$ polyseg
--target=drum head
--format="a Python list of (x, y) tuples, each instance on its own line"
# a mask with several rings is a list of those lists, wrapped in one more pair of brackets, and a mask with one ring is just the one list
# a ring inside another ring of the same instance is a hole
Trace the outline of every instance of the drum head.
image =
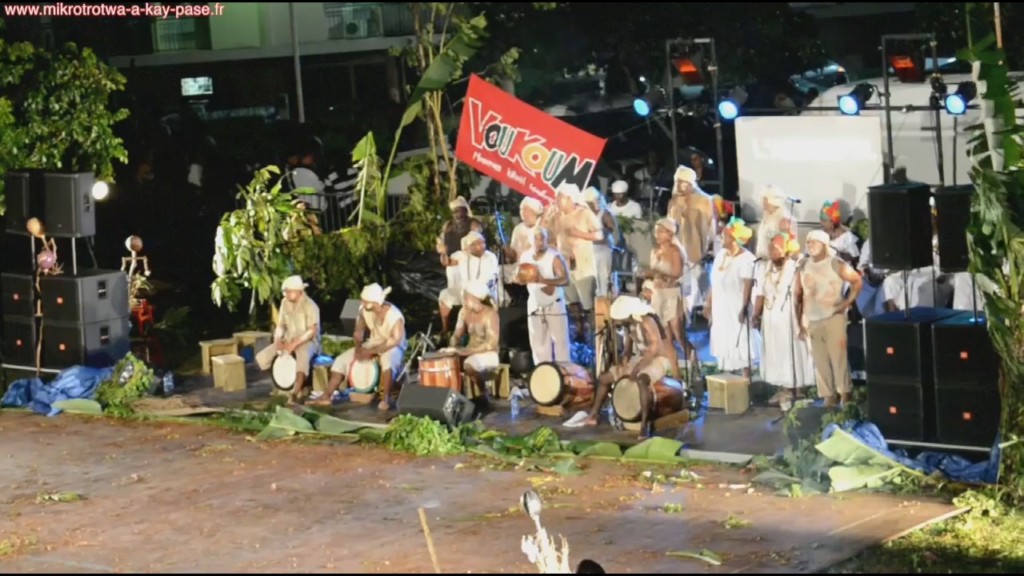
[(352, 363), (348, 377), (349, 384), (354, 392), (364, 394), (372, 393), (376, 389), (379, 382), (380, 372), (379, 363), (375, 360), (367, 361), (355, 361)]
[(625, 377), (617, 381), (612, 392), (612, 406), (615, 413), (623, 422), (638, 422), (641, 418), (641, 408), (638, 384), (629, 377)]
[(272, 375), (275, 386), (281, 390), (291, 390), (294, 386), (297, 375), (297, 363), (293, 355), (287, 354), (278, 355), (272, 367)]
[(563, 374), (557, 365), (552, 363), (543, 363), (535, 367), (529, 378), (529, 391), (532, 398), (538, 405), (549, 406), (556, 404), (562, 395), (563, 391)]

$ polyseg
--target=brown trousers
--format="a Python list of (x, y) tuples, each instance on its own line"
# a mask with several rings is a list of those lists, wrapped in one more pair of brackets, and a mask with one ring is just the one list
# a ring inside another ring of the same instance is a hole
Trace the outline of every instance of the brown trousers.
[(808, 332), (808, 340), (813, 358), (818, 395), (824, 399), (834, 398), (838, 394), (849, 394), (852, 390), (852, 381), (849, 366), (847, 348), (847, 319), (845, 314), (836, 314), (828, 319), (809, 323)]

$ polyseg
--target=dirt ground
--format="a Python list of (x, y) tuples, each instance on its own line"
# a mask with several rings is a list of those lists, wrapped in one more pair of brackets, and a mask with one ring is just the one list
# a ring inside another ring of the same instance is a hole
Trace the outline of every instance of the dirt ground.
[[(599, 561), (609, 572), (816, 572), (894, 534), (952, 510), (947, 504), (879, 495), (786, 499), (749, 490), (739, 470), (693, 467), (700, 481), (680, 486), (654, 487), (640, 478), (645, 468), (590, 462), (581, 476), (559, 477), (524, 471), (497, 471), (473, 458), (432, 459), (407, 457), (372, 447), (257, 441), (240, 434), (204, 426), (184, 424), (132, 424), (64, 415), (54, 418), (0, 411), (0, 515), (0, 572), (340, 572), (429, 573), (433, 570), (416, 509), (426, 507), (441, 569), (446, 572), (496, 572), (527, 573), (535, 571), (520, 550), (521, 537), (532, 532), (532, 522), (516, 508), (521, 494), (533, 485), (546, 501), (542, 521), (549, 532), (567, 537), (573, 564), (586, 557)], [(665, 553), (708, 549), (723, 558), (721, 567)], [(81, 500), (62, 502), (59, 494), (79, 494)]]

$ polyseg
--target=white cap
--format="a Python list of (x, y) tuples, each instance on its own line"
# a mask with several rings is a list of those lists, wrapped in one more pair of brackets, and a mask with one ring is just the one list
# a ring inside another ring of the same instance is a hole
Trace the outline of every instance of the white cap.
[(780, 208), (784, 206), (786, 197), (781, 189), (773, 185), (767, 185), (764, 189), (763, 194), (769, 205)]
[(697, 173), (692, 169), (685, 166), (679, 166), (676, 171), (674, 177), (674, 181), (684, 181), (695, 185), (697, 181)]
[(360, 296), (361, 301), (378, 304), (383, 304), (387, 296), (391, 291), (391, 288), (382, 288), (379, 284), (375, 283), (363, 288)]
[(302, 276), (294, 275), (286, 278), (282, 283), (282, 293), (291, 290), (304, 290), (307, 286), (301, 277)]
[(528, 208), (539, 216), (543, 214), (544, 210), (544, 204), (539, 200), (533, 197), (525, 197), (522, 201), (520, 205), (520, 210), (523, 210), (524, 208)]
[(480, 300), (483, 300), (490, 296), (490, 291), (487, 283), (481, 280), (472, 280), (463, 287), (464, 292)]
[(468, 246), (477, 241), (486, 241), (484, 236), (480, 233), (474, 230), (472, 230), (464, 236), (461, 240), (460, 244), (463, 249), (469, 248)]
[(635, 296), (621, 295), (612, 304), (609, 311), (611, 318), (616, 321), (621, 321), (630, 318), (638, 320), (645, 315), (655, 313), (651, 307)]
[(624, 194), (628, 192), (629, 187), (627, 182), (623, 180), (617, 180), (612, 183), (611, 188), (612, 194)]
[(592, 186), (586, 189), (583, 193), (583, 198), (585, 202), (592, 203), (590, 202), (599, 204), (602, 200), (602, 196), (599, 190)]
[(577, 185), (569, 183), (562, 183), (556, 191), (556, 195), (566, 195), (576, 204), (584, 204), (584, 201), (582, 197), (582, 193)]
[(806, 240), (808, 242), (814, 241), (819, 242), (827, 246), (831, 243), (831, 239), (827, 233), (822, 230), (815, 230), (807, 234)]

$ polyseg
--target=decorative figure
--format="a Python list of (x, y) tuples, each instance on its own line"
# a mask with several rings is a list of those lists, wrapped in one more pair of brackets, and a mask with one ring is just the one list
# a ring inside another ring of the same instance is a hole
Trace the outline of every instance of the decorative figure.
[(560, 549), (542, 526), (540, 522), (540, 512), (542, 508), (542, 502), (538, 494), (534, 490), (529, 490), (521, 496), (520, 505), (533, 521), (536, 529), (536, 536), (523, 536), (521, 544), (521, 550), (538, 569), (539, 573), (564, 574), (570, 574), (575, 573), (569, 567), (569, 547), (565, 538), (561, 536), (561, 545)]
[(63, 272), (62, 267), (57, 260), (57, 248), (54, 238), (47, 238), (45, 234), (45, 229), (41, 221), (37, 218), (30, 218), (26, 224), (26, 228), (30, 235), (41, 242), (43, 248), (36, 255), (37, 274), (48, 275), (59, 275)]
[[(151, 275), (147, 256), (138, 256), (143, 248), (143, 241), (139, 236), (133, 235), (126, 239), (125, 244), (127, 250), (131, 253), (131, 257), (123, 257), (121, 271), (125, 273), (128, 280), (130, 305), (134, 308), (141, 306), (142, 302), (138, 297), (141, 292), (147, 289), (148, 283), (146, 279)], [(137, 274), (140, 263), (142, 267), (141, 275)]]

